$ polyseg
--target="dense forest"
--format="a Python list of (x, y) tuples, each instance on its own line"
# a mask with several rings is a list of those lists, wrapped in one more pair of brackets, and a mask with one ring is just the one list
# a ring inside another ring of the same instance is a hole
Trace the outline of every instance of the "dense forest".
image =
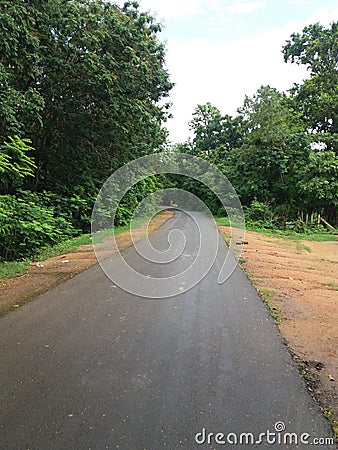
[[(146, 13), (140, 12), (136, 2), (129, 2), (120, 8), (108, 2), (97, 0), (0, 0), (0, 231), (1, 235), (0, 256), (4, 260), (32, 255), (42, 245), (49, 245), (82, 231), (89, 231), (91, 212), (96, 195), (108, 176), (127, 161), (152, 152), (165, 142), (167, 134), (161, 126), (168, 114), (168, 105), (160, 101), (167, 97), (172, 85), (165, 67), (165, 49), (156, 36), (162, 28)], [(141, 186), (134, 195), (141, 199), (149, 189), (155, 189), (153, 181)]]
[[(103, 0), (0, 0), (0, 261), (31, 257), (42, 247), (90, 230), (91, 211), (96, 197), (103, 183), (117, 168), (134, 159), (169, 147), (165, 123), (169, 115), (170, 102), (166, 100), (173, 85), (165, 65), (165, 47), (158, 37), (162, 27), (149, 14), (141, 11), (137, 2), (126, 2), (123, 8)], [(171, 150), (197, 155), (215, 164), (229, 179), (237, 191), (244, 206), (249, 220), (263, 221), (266, 226), (281, 227), (298, 220), (301, 214), (320, 214), (333, 225), (338, 225), (338, 21), (327, 28), (317, 24), (308, 26), (300, 33), (293, 34), (282, 49), (285, 62), (307, 65), (310, 77), (284, 94), (269, 86), (262, 86), (253, 97), (247, 97), (235, 117), (224, 115), (210, 103), (196, 107), (190, 124), (194, 139), (172, 146)], [(118, 225), (127, 223), (134, 207), (144, 196), (164, 185), (186, 187), (189, 183), (178, 177), (168, 176), (166, 180), (154, 177), (145, 180), (128, 196), (116, 219)], [(219, 203), (202, 187), (190, 182), (190, 189), (207, 202), (213, 213), (222, 214)]]

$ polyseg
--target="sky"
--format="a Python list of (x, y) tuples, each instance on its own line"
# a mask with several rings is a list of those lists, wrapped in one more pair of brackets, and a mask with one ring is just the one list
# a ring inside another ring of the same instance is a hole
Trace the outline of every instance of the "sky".
[(159, 38), (166, 43), (167, 52), (166, 65), (175, 85), (170, 96), (172, 118), (166, 123), (171, 143), (185, 142), (191, 135), (188, 124), (197, 105), (209, 102), (220, 110), (222, 114), (236, 115), (237, 110), (243, 103), (245, 95), (252, 96), (261, 85), (269, 85), (281, 91), (287, 91), (295, 83), (300, 83), (308, 74), (305, 67), (283, 62), (282, 47), (293, 32), (301, 32), (305, 26), (318, 22), (326, 26), (338, 19), (338, 0), (139, 0), (141, 10), (151, 12), (164, 27)]

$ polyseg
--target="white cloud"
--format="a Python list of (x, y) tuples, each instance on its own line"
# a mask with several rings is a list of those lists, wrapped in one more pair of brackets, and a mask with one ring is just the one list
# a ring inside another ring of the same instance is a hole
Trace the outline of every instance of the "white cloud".
[(254, 38), (249, 38), (238, 41), (225, 41), (215, 45), (210, 44), (207, 40), (192, 40), (186, 44), (178, 42), (168, 46), (168, 66), (172, 74), (172, 78), (176, 85), (171, 96), (173, 104), (172, 112), (175, 117), (166, 125), (170, 131), (170, 138), (174, 141), (182, 141), (188, 138), (188, 122), (196, 105), (205, 103), (209, 101), (216, 106), (225, 114), (235, 114), (238, 107), (242, 105), (245, 95), (253, 95), (262, 84), (268, 84), (281, 90), (286, 90), (292, 86), (294, 82), (300, 82), (306, 75), (305, 68), (283, 63), (281, 51), (282, 45), (290, 33), (282, 30), (272, 30)]
[(290, 4), (293, 5), (307, 5), (312, 3), (312, 0), (290, 0)]
[[(263, 8), (265, 2), (262, 0), (183, 0), (140, 0), (140, 5), (143, 10), (148, 10), (156, 14), (158, 19), (183, 18), (191, 19), (199, 15), (211, 12), (222, 15), (227, 14), (248, 14), (259, 9)], [(122, 0), (118, 3), (123, 3)]]
[(305, 67), (289, 63), (284, 63), (281, 51), (285, 42), (293, 32), (300, 31), (311, 23), (319, 22), (327, 27), (332, 21), (332, 17), (338, 17), (338, 8), (330, 9), (324, 7), (298, 21), (291, 21), (283, 26), (269, 29), (256, 36), (233, 41), (224, 40), (214, 44), (206, 39), (196, 39), (183, 42), (177, 41), (168, 43), (167, 65), (172, 75), (172, 81), (176, 83), (171, 95), (173, 118), (166, 125), (170, 132), (170, 139), (174, 142), (182, 142), (189, 137), (188, 123), (197, 104), (209, 102), (220, 109), (223, 114), (236, 114), (236, 109), (242, 105), (245, 95), (253, 95), (260, 86), (268, 84), (282, 91), (290, 89), (294, 83), (299, 83), (309, 75)]
[(203, 0), (140, 0), (140, 6), (145, 10), (149, 10), (157, 15), (158, 19), (165, 19), (177, 17), (187, 18), (191, 18), (199, 14), (203, 13), (204, 9)]
[[(171, 79), (176, 85), (171, 93), (170, 99), (173, 104), (171, 111), (174, 117), (165, 124), (170, 132), (170, 139), (174, 142), (182, 142), (189, 137), (188, 123), (196, 106), (209, 101), (224, 113), (234, 115), (243, 102), (245, 95), (253, 95), (261, 85), (269, 84), (281, 91), (286, 91), (296, 82), (301, 82), (308, 74), (303, 66), (284, 63), (281, 51), (285, 42), (293, 32), (300, 32), (305, 26), (318, 21), (327, 27), (338, 14), (338, 8), (320, 5), (316, 12), (308, 13), (304, 7), (304, 14), (300, 19), (292, 20), (282, 26), (274, 28), (268, 25), (258, 35), (234, 40), (222, 38), (215, 44), (206, 37), (202, 39), (169, 39), (167, 43), (167, 67), (171, 75)], [(192, 19), (202, 14), (207, 14), (211, 19), (215, 18), (214, 27), (221, 27), (221, 22), (235, 14), (245, 15), (262, 8), (267, 4), (268, 0), (139, 0), (141, 9), (157, 13), (158, 19), (171, 19), (175, 18)], [(290, 0), (285, 4), (296, 3), (304, 3), (310, 0)], [(123, 4), (125, 0), (117, 0)]]
[(241, 0), (234, 2), (228, 6), (227, 5), (226, 9), (229, 13), (240, 14), (248, 14), (260, 9), (264, 8), (265, 3), (263, 1), (257, 0), (245, 2)]

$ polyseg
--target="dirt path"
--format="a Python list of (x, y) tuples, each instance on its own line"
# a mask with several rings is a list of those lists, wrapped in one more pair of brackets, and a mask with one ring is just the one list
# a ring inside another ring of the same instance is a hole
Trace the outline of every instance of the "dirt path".
[[(290, 348), (302, 361), (307, 362), (303, 366), (303, 374), (309, 383), (315, 397), (319, 397), (323, 405), (338, 416), (338, 359), (337, 355), (338, 343), (338, 242), (318, 242), (308, 241), (296, 242), (286, 239), (271, 237), (259, 233), (247, 231), (246, 238), (248, 244), (244, 246), (242, 265), (257, 288), (271, 298), (271, 303), (279, 309), (283, 320), (279, 327)], [(228, 235), (230, 229), (226, 227), (220, 227), (221, 231)]]
[[(12, 278), (0, 281), (0, 314), (4, 313), (23, 304), (37, 296), (49, 290), (86, 269), (92, 265), (97, 263), (97, 261), (92, 245), (85, 245), (78, 247), (78, 252), (60, 255), (41, 262), (35, 262), (30, 265), (26, 274), (22, 276)], [(150, 233), (159, 227), (171, 217), (173, 213), (169, 211), (164, 212), (152, 219), (149, 225), (148, 230)], [(132, 241), (128, 230), (117, 235), (116, 239), (118, 247), (121, 250), (132, 245)], [(147, 232), (147, 223), (140, 228), (133, 231), (133, 237), (137, 240), (145, 236)]]

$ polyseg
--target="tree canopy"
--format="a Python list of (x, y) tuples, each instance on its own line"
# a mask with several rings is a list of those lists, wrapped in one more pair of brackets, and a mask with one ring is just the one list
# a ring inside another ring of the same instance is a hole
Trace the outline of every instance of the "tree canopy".
[(126, 3), (123, 10), (108, 2), (89, 0), (1, 1), (2, 19), (0, 27), (0, 76), (2, 101), (0, 113), (1, 121), (0, 135), (4, 138), (15, 133), (30, 138), (36, 150), (35, 157), (40, 176), (36, 178), (36, 186), (44, 185), (43, 179), (55, 185), (55, 175), (66, 185), (73, 176), (69, 160), (73, 161), (72, 166), (78, 166), (77, 175), (90, 164), (104, 156), (119, 165), (132, 156), (149, 152), (164, 141), (165, 137), (160, 125), (166, 116), (165, 108), (158, 106), (159, 100), (167, 95), (172, 86), (164, 66), (165, 50), (157, 38), (160, 27), (149, 14), (139, 12), (137, 2)]
[[(172, 87), (165, 65), (165, 47), (158, 38), (161, 27), (152, 16), (140, 10), (137, 2), (126, 2), (123, 9), (107, 0), (0, 0), (0, 160), (2, 175), (0, 194), (21, 195), (17, 190), (17, 182), (12, 180), (13, 168), (8, 169), (8, 150), (12, 139), (17, 139), (16, 153), (28, 138), (32, 146), (21, 155), (21, 188), (43, 194), (50, 208), (57, 205), (56, 213), (63, 214), (76, 225), (88, 231), (90, 213), (98, 190), (109, 175), (126, 162), (139, 156), (153, 152), (166, 141), (166, 132), (162, 124), (166, 121), (168, 105), (164, 101)], [(24, 155), (32, 159), (31, 172), (24, 171)]]
[(294, 33), (283, 48), (284, 60), (293, 63), (305, 65), (311, 76), (301, 84), (295, 86), (292, 92), (298, 107), (313, 137), (313, 142), (323, 142), (328, 149), (338, 152), (338, 35), (338, 22), (333, 22), (330, 27), (326, 28), (318, 23), (305, 27), (302, 33)]
[(308, 68), (309, 76), (303, 83), (294, 86), (285, 94), (270, 86), (261, 86), (253, 96), (246, 96), (243, 104), (235, 117), (223, 116), (219, 110), (209, 103), (196, 107), (189, 127), (195, 133), (188, 151), (205, 157), (214, 163), (226, 174), (237, 190), (243, 204), (247, 207), (253, 206), (264, 212), (267, 206), (276, 211), (282, 222), (297, 217), (298, 211), (319, 212), (334, 224), (338, 223), (337, 159), (338, 141), (338, 23), (334, 22), (327, 28), (317, 23), (304, 28), (303, 33), (294, 33), (282, 49), (285, 62), (304, 64)]
[[(141, 11), (137, 2), (126, 2), (122, 8), (107, 0), (0, 0), (0, 231), (1, 237), (0, 258), (7, 259), (33, 254), (40, 246), (81, 231), (89, 231), (91, 210), (97, 194), (107, 177), (125, 163), (166, 146), (167, 132), (163, 126), (168, 117), (169, 102), (167, 98), (173, 85), (165, 64), (166, 48), (159, 38), (161, 27), (149, 13)], [(174, 150), (193, 153), (217, 165), (234, 185), (244, 205), (257, 215), (273, 210), (277, 219), (272, 226), (297, 217), (298, 211), (319, 212), (334, 224), (338, 223), (337, 175), (338, 153), (338, 22), (333, 22), (328, 28), (316, 23), (290, 36), (282, 50), (285, 62), (305, 65), (310, 73), (308, 78), (284, 94), (271, 86), (261, 86), (254, 95), (245, 97), (235, 116), (225, 115), (210, 103), (198, 104), (189, 124), (194, 136), (191, 141), (177, 145)], [(165, 178), (149, 177), (132, 189), (125, 197), (116, 217), (117, 224), (127, 224), (134, 208), (144, 196), (167, 183), (188, 189), (207, 202), (212, 210), (218, 214), (220, 205), (215, 196), (197, 182), (169, 175)]]

